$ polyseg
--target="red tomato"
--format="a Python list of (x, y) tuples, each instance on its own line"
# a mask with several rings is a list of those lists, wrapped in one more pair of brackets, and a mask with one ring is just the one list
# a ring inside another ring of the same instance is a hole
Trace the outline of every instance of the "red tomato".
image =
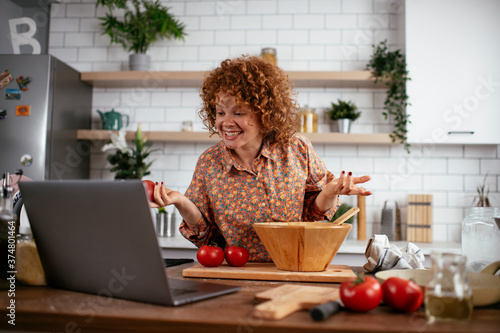
[(145, 189), (147, 197), (150, 202), (154, 202), (154, 190), (155, 184), (153, 181), (149, 180), (142, 180), (143, 185)]
[(413, 312), (420, 307), (424, 299), (424, 293), (421, 287), (412, 281), (397, 277), (389, 277), (382, 285), (384, 303), (396, 310), (404, 312)]
[(359, 312), (366, 312), (374, 309), (379, 305), (383, 297), (380, 283), (372, 276), (368, 276), (358, 275), (358, 279), (342, 283), (340, 287), (340, 296), (344, 306), (348, 309)]
[(250, 255), (248, 250), (246, 248), (235, 246), (228, 246), (225, 250), (225, 258), (228, 264), (232, 266), (241, 266), (245, 265), (248, 260)]
[(197, 258), (198, 262), (204, 266), (209, 267), (215, 267), (221, 265), (224, 259), (224, 252), (221, 247), (205, 245), (200, 247), (197, 253)]

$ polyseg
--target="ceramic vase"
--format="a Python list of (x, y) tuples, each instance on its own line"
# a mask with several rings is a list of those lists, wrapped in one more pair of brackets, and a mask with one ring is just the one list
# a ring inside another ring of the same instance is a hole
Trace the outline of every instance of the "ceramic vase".
[(148, 71), (150, 66), (150, 56), (146, 54), (138, 54), (134, 53), (129, 55), (129, 69), (132, 71)]

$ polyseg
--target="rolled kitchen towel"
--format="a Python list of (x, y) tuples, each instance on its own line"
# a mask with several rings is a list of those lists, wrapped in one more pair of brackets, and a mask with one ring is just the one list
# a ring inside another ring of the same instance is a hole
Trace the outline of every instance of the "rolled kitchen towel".
[(393, 269), (423, 269), (425, 258), (421, 250), (414, 244), (409, 241), (405, 249), (400, 249), (396, 246), (389, 243), (388, 237), (385, 235), (376, 235), (370, 239), (364, 252), (368, 262), (363, 266), (367, 271), (372, 272)]

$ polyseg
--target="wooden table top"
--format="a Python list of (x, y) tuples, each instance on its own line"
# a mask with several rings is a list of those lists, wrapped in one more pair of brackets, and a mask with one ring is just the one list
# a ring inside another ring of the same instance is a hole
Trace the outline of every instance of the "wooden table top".
[[(383, 305), (368, 313), (357, 313), (342, 311), (321, 322), (314, 322), (307, 311), (299, 311), (281, 320), (276, 321), (260, 319), (253, 311), (255, 303), (254, 298), (255, 294), (283, 284), (283, 282), (211, 279), (206, 281), (242, 286), (242, 290), (231, 294), (177, 307), (168, 307), (118, 299), (113, 299), (94, 295), (44, 287), (17, 286), (15, 298), (15, 327), (8, 324), (8, 297), (0, 296), (0, 331), (75, 332), (232, 332), (237, 333), (276, 332), (321, 332), (325, 331), (354, 332), (498, 332), (500, 325), (500, 304), (485, 308), (475, 308), (471, 322), (427, 324), (424, 313), (421, 309), (412, 314), (395, 313)], [(182, 270), (193, 264), (184, 264), (167, 269), (169, 277), (182, 278)], [(312, 283), (301, 283), (301, 285), (316, 285), (334, 287), (340, 284)]]

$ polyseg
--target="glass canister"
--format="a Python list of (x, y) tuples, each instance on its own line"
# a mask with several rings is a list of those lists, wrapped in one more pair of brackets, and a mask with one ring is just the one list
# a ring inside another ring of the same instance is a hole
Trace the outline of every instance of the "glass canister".
[(20, 226), (17, 238), (17, 259), (16, 257), (17, 280), (28, 285), (46, 285), (46, 278), (36, 245), (31, 230), (30, 226)]
[(182, 124), (182, 131), (189, 131), (189, 132), (193, 131), (193, 122), (191, 121), (183, 121)]
[(315, 109), (311, 108), (306, 105), (304, 107), (299, 109), (300, 125), (299, 132), (306, 133), (315, 133), (317, 132), (318, 122), (318, 117), (315, 111)]
[(431, 279), (426, 286), (425, 297), (425, 311), (428, 322), (432, 323), (436, 321), (465, 321), (470, 319), (472, 315), (473, 309), (472, 290), (467, 279), (465, 266), (466, 258), (460, 255), (448, 253), (437, 253), (433, 252), (431, 255)]
[(263, 48), (261, 51), (261, 58), (267, 62), (268, 62), (274, 65), (277, 65), (277, 60), (276, 49), (274, 48)]
[(491, 263), (500, 259), (500, 231), (495, 222), (494, 217), (495, 211), (500, 217), (500, 210), (492, 207), (471, 207), (469, 215), (465, 217), (462, 223), (462, 255), (466, 256), (467, 260), (466, 269), (475, 272), (480, 272), (486, 266)]
[(13, 188), (10, 182), (10, 174), (6, 173), (3, 179), (0, 178), (0, 253), (0, 289), (4, 289), (15, 290), (16, 272), (16, 240), (18, 229), (18, 220), (13, 211)]

